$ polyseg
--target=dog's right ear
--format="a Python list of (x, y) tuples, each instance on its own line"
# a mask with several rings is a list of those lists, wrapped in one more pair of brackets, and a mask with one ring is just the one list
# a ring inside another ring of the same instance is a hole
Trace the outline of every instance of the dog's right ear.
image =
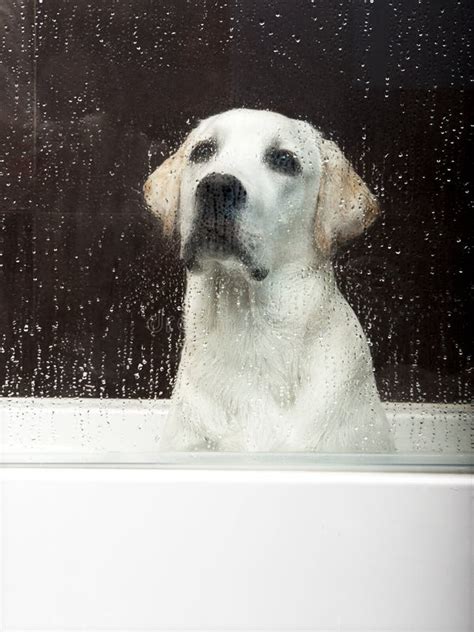
[(334, 253), (337, 246), (359, 235), (374, 222), (379, 213), (379, 207), (378, 202), (365, 183), (358, 175), (335, 143), (325, 139), (320, 139), (321, 169), (321, 180), (317, 204), (315, 228), (315, 240), (321, 252), (328, 256)]
[(177, 215), (179, 206), (181, 181), (182, 173), (187, 155), (188, 141), (187, 139), (176, 152), (168, 158), (149, 176), (144, 185), (144, 194), (146, 202), (150, 209), (154, 213), (160, 218), (165, 235), (169, 237), (176, 231), (177, 225)]

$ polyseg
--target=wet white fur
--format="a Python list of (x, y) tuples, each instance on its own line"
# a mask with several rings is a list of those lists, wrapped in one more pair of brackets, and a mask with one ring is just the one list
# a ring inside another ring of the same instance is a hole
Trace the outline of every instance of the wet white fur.
[[(233, 110), (204, 120), (190, 135), (178, 153), (149, 177), (145, 189), (148, 202), (168, 226), (178, 229), (182, 245), (190, 235), (195, 209), (195, 187), (210, 172), (229, 173), (240, 179), (248, 192), (248, 204), (241, 217), (241, 231), (256, 245), (256, 258), (270, 272), (262, 282), (251, 278), (246, 267), (235, 259), (203, 259), (201, 272), (188, 273), (184, 315), (185, 340), (170, 412), (160, 447), (165, 450), (215, 449), (231, 451), (388, 451), (393, 447), (375, 383), (369, 348), (358, 319), (336, 286), (327, 244), (341, 232), (354, 233), (354, 225), (347, 229), (348, 213), (359, 213), (360, 233), (364, 226), (363, 213), (356, 200), (338, 215), (341, 204), (336, 192), (327, 209), (323, 208), (322, 178), (332, 177), (332, 159), (324, 163), (321, 136), (311, 125), (273, 113), (253, 110)], [(294, 152), (302, 163), (303, 173), (295, 178), (274, 172), (261, 160), (267, 147), (274, 144)], [(194, 143), (212, 137), (217, 138), (220, 152), (208, 162), (195, 165), (187, 160)]]

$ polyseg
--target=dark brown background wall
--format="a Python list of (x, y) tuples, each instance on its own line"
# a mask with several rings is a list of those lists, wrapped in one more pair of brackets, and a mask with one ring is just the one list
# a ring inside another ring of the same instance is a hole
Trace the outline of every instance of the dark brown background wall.
[(200, 117), (236, 106), (274, 109), (290, 116), (308, 119), (339, 143), (381, 199), (384, 217), (372, 231), (339, 255), (336, 263), (341, 287), (361, 319), (371, 341), (382, 397), (397, 400), (463, 401), (468, 400), (471, 321), (467, 302), (470, 284), (468, 207), (472, 198), (472, 145), (468, 145), (469, 115), (473, 99), (469, 49), (474, 18), (471, 0), (377, 0), (373, 1), (271, 0), (101, 0), (97, 2), (0, 0), (0, 40), (2, 48), (0, 112), (0, 394), (5, 395), (157, 397), (168, 395), (180, 353), (180, 305), (185, 277), (175, 252), (161, 240), (159, 229), (144, 207), (140, 189), (148, 172), (173, 150)]

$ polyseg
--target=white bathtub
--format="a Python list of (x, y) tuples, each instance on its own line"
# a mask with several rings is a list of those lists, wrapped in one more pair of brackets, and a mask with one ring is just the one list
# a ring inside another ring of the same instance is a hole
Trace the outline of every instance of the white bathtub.
[(473, 424), (472, 411), (467, 406), (387, 405), (399, 453), (391, 456), (269, 455), (235, 455), (227, 454), (159, 455), (155, 449), (167, 403), (82, 400), (0, 400), (1, 489), (0, 500), (1, 573), (0, 578), (0, 631), (67, 631), (71, 630), (121, 632), (164, 630), (261, 631), (472, 632), (473, 481), (471, 477)]

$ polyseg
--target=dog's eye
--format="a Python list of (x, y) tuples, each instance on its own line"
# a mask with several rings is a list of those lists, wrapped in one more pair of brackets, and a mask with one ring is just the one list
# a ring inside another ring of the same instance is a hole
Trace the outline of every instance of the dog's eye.
[(194, 163), (199, 163), (208, 161), (212, 156), (216, 154), (217, 150), (217, 143), (213, 140), (205, 140), (196, 144), (192, 150), (190, 155), (189, 160)]
[(274, 170), (287, 175), (294, 176), (301, 173), (301, 164), (294, 154), (290, 151), (282, 149), (270, 148), (265, 155), (265, 162)]

